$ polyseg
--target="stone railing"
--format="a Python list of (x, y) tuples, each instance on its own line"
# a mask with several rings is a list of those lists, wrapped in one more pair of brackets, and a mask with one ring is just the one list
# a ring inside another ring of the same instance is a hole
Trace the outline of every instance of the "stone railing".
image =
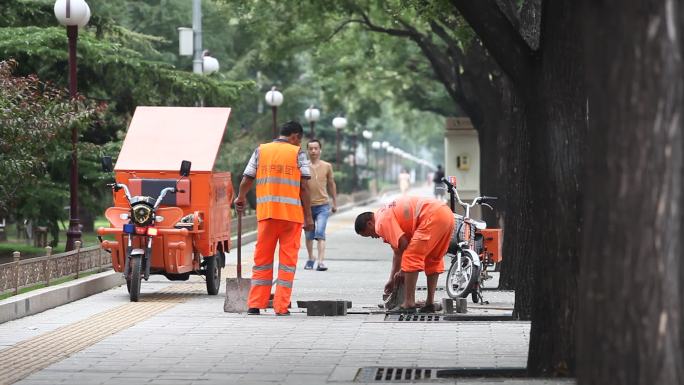
[(111, 256), (97, 245), (85, 248), (80, 248), (80, 242), (77, 242), (77, 248), (72, 251), (51, 255), (51, 247), (46, 247), (46, 256), (21, 260), (20, 252), (14, 252), (13, 256), (14, 262), (0, 264), (0, 294), (13, 291), (16, 295), (21, 288), (42, 284), (49, 286), (51, 281), (65, 277), (79, 278), (83, 273), (103, 271), (111, 267)]

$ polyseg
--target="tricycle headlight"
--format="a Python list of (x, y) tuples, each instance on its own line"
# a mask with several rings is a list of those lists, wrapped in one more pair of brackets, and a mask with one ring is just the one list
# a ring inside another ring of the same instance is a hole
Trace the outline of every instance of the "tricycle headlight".
[(131, 207), (132, 213), (132, 219), (136, 224), (141, 226), (149, 224), (151, 220), (152, 209), (148, 205), (142, 204), (138, 204)]

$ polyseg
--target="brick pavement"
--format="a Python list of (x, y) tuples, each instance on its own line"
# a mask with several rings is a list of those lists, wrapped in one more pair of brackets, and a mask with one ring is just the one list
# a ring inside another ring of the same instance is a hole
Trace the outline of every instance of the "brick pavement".
[[(170, 283), (162, 279), (144, 283), (140, 303), (130, 304), (124, 286), (38, 315), (0, 325), (0, 357), (32, 357), (25, 370), (39, 369), (21, 380), (19, 384), (218, 384), (235, 383), (290, 384), (352, 383), (360, 368), (380, 366), (407, 367), (525, 367), (529, 328), (527, 322), (385, 322), (378, 305), (381, 301), (381, 291), (388, 274), (391, 255), (390, 249), (379, 241), (357, 237), (353, 231), (353, 220), (358, 213), (371, 207), (357, 209), (330, 217), (327, 257), (330, 270), (323, 272), (302, 270), (307, 255), (302, 247), (292, 300), (344, 299), (353, 301), (353, 313), (345, 317), (307, 317), (300, 309), (294, 308), (292, 317), (275, 317), (271, 310), (260, 316), (223, 313), (223, 296), (187, 295), (181, 297), (160, 295), (160, 291), (200, 292), (204, 286), (198, 276), (188, 283)], [(484, 306), (469, 304), (469, 311), (480, 314), (497, 314), (512, 306), (512, 293), (486, 292), (491, 304)], [(441, 380), (461, 384), (509, 383), (530, 383), (530, 379)], [(19, 363), (0, 358), (0, 371), (19, 372)], [(251, 254), (255, 245), (251, 244), (243, 248), (244, 271), (249, 272)], [(573, 383), (569, 381), (534, 380), (539, 384)], [(0, 383), (13, 383), (14, 377), (0, 377)], [(234, 275), (234, 265), (226, 268), (225, 273)], [(422, 276), (419, 285), (426, 284)]]

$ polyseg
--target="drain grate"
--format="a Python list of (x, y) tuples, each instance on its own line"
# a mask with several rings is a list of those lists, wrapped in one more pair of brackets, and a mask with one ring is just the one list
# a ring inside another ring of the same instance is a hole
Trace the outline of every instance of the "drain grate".
[(425, 314), (386, 314), (385, 321), (392, 322), (439, 322), (443, 320), (443, 317), (439, 314), (431, 314), (427, 313)]
[(429, 322), (433, 323), (438, 322), (465, 322), (469, 321), (474, 322), (490, 322), (513, 321), (520, 321), (511, 315), (487, 315), (453, 314), (433, 314), (427, 313), (425, 314), (386, 314), (384, 320), (386, 322)]
[(461, 367), (443, 368), (399, 367), (364, 367), (359, 369), (353, 382), (369, 383), (378, 382), (440, 382), (462, 378), (521, 378), (527, 376), (527, 372), (525, 368), (515, 367)]
[(363, 383), (374, 382), (410, 382), (419, 380), (424, 381), (436, 380), (436, 370), (432, 368), (402, 367), (366, 367), (360, 369), (354, 381)]

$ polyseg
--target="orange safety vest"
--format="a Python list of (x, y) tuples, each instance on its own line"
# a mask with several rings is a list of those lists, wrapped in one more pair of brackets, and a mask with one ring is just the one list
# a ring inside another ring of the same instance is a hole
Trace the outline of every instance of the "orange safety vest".
[(300, 198), (300, 190), (301, 172), (298, 166), (298, 159), (299, 147), (285, 142), (276, 141), (270, 143), (259, 145), (258, 167), (256, 176), (257, 220), (272, 219), (280, 219), (303, 224), (303, 210)]

